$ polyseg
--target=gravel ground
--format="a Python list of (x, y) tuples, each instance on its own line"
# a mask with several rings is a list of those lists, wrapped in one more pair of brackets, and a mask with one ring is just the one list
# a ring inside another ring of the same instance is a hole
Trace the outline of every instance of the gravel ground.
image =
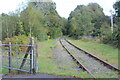
[(53, 50), (54, 56), (54, 60), (57, 65), (59, 68), (60, 69), (64, 70), (68, 72), (74, 72), (76, 74), (80, 74), (80, 72), (84, 70), (79, 70), (81, 69), (79, 67), (75, 62), (74, 60), (73, 62), (73, 60), (70, 56), (61, 45), (59, 41), (57, 40), (56, 39), (56, 44), (57, 44), (55, 49)]
[(117, 72), (115, 72), (110, 69), (109, 69), (102, 64), (98, 61), (97, 61), (93, 58), (90, 57), (83, 52), (78, 50), (78, 49), (75, 48), (64, 40), (62, 40), (62, 42), (67, 49), (74, 55), (77, 57), (78, 57), (78, 58), (86, 68), (87, 68), (98, 78), (118, 78), (118, 75), (115, 73)]

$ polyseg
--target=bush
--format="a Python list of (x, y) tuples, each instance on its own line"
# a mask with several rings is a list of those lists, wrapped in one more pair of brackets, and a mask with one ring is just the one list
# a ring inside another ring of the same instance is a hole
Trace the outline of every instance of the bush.
[(35, 37), (38, 38), (36, 39), (40, 41), (47, 40), (47, 33), (41, 31), (41, 32), (38, 33), (40, 34), (35, 34)]
[(52, 27), (53, 28), (49, 28), (49, 34), (48, 35), (52, 36), (50, 37), (54, 39), (62, 36), (62, 32), (60, 28)]
[(103, 43), (105, 44), (109, 44), (113, 46), (118, 47), (118, 40), (120, 36), (118, 33), (114, 32), (112, 35), (111, 33), (106, 35), (102, 40)]
[[(18, 35), (20, 36), (15, 36), (11, 38), (7, 38), (2, 42), (5, 44), (9, 44), (10, 41), (11, 43), (12, 44), (17, 44), (28, 45), (30, 42), (29, 38), (30, 40), (30, 38), (24, 35)], [(25, 52), (27, 48), (26, 46), (12, 46), (12, 51), (14, 51)], [(11, 54), (15, 55), (15, 53), (13, 53)]]
[(6, 39), (2, 42), (5, 44), (9, 44), (7, 43), (11, 42), (11, 44), (27, 44), (25, 45), (29, 44), (30, 40), (28, 39), (30, 38), (24, 35), (18, 35), (20, 36), (15, 36), (11, 38), (4, 38)]

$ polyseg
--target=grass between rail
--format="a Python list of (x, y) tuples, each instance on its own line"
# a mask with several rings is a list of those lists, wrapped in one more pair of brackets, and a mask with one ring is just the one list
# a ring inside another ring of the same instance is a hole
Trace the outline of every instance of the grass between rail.
[(86, 50), (91, 53), (106, 61), (110, 63), (111, 64), (116, 65), (114, 66), (118, 67), (118, 49), (111, 46), (105, 44), (97, 43), (90, 41), (75, 40), (74, 40), (70, 40), (71, 42), (79, 47), (84, 49), (85, 50)]
[[(55, 40), (47, 40), (49, 41), (44, 41), (39, 43), (39, 72), (43, 73), (47, 73), (56, 75), (67, 76), (75, 77), (84, 78), (92, 78), (92, 76), (85, 72), (83, 72), (80, 74), (74, 74), (76, 73), (71, 71), (59, 69), (58, 65), (56, 64), (55, 63), (53, 55), (53, 51), (52, 50), (56, 47)], [(64, 65), (63, 67), (65, 67)]]

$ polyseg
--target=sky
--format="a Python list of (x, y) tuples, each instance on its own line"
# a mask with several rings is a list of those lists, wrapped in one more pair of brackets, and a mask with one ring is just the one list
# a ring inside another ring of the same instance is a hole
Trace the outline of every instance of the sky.
[[(84, 5), (88, 5), (87, 4), (92, 2), (94, 3), (98, 3), (103, 9), (103, 12), (106, 13), (104, 14), (110, 16), (110, 10), (115, 10), (113, 8), (113, 4), (117, 1), (115, 0), (51, 0), (56, 3), (56, 9), (59, 15), (62, 17), (68, 18), (69, 15), (71, 11), (73, 11), (77, 6), (78, 5), (82, 5), (80, 4)], [(1, 0), (0, 3), (0, 14), (3, 13), (9, 13), (10, 11), (14, 11), (18, 8), (19, 8), (22, 3), (22, 2), (26, 2), (26, 0)]]

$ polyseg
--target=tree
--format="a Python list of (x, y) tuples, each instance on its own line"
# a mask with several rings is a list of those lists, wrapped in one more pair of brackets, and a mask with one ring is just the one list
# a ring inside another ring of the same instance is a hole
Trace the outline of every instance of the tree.
[(106, 20), (105, 22), (106, 18), (103, 12), (103, 9), (96, 3), (90, 3), (88, 6), (80, 5), (77, 6), (74, 11), (71, 12), (69, 17), (68, 20), (68, 26), (69, 24), (68, 30), (70, 31), (67, 31), (69, 35), (75, 36), (76, 34), (76, 38), (80, 38), (79, 37), (84, 35), (91, 36), (100, 36), (101, 32), (100, 27), (101, 29), (102, 25), (103, 27), (106, 22)]
[(23, 28), (23, 23), (19, 20), (17, 23), (16, 29), (15, 32), (16, 35), (21, 35), (25, 34), (25, 32)]
[(1, 17), (2, 19), (2, 39), (7, 38), (9, 38), (15, 36), (15, 32), (17, 24), (17, 22), (19, 19), (18, 15), (14, 13), (12, 13), (8, 15), (9, 14), (5, 14), (3, 13)]
[[(103, 39), (103, 43), (107, 44), (111, 44), (113, 46), (120, 48), (119, 45), (119, 41), (118, 41), (120, 38), (120, 34), (119, 36), (120, 32), (119, 34), (120, 27), (119, 29), (120, 21), (120, 13), (119, 15), (120, 11), (120, 1), (116, 2), (113, 6), (114, 10), (115, 8), (116, 14), (113, 15), (114, 27), (113, 25), (114, 29), (113, 27), (113, 33), (112, 34), (110, 33), (105, 35), (105, 37)], [(110, 21), (109, 20), (109, 22), (110, 22)]]
[(62, 35), (62, 29), (64, 25), (62, 24), (63, 22), (62, 23), (62, 18), (60, 17), (55, 9), (55, 5), (56, 7), (55, 3), (45, 3), (39, 2), (41, 3), (36, 2), (30, 3), (29, 3), (27, 8), (21, 12), (20, 18), (21, 16), (21, 21), (23, 22), (25, 31), (26, 33), (26, 35), (32, 34), (32, 36), (34, 36), (38, 38), (40, 41), (41, 39), (39, 38), (44, 38), (44, 39), (48, 38), (45, 36), (50, 35), (53, 37), (51, 38), (56, 38), (56, 36), (58, 37)]
[[(38, 38), (39, 41), (41, 39), (39, 38), (43, 38), (42, 37), (40, 37), (45, 35), (46, 37), (47, 33), (45, 28), (44, 30), (44, 24), (45, 22), (43, 13), (38, 9), (37, 9), (33, 3), (29, 3), (27, 8), (23, 11), (21, 13), (21, 20), (23, 21), (24, 27), (26, 34), (27, 35), (34, 36)], [(44, 35), (40, 33), (43, 32), (44, 32)]]
[(116, 14), (119, 18), (120, 16), (120, 1), (117, 1), (113, 6), (114, 10), (115, 8)]

